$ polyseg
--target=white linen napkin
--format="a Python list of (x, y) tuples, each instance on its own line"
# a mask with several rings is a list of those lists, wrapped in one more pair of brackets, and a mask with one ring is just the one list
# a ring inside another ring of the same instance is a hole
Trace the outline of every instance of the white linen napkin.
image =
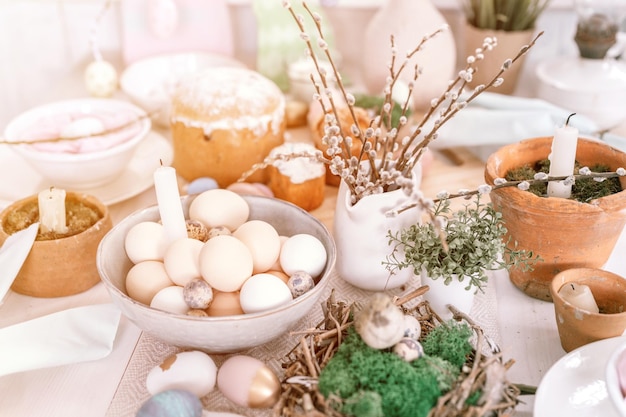
[[(544, 100), (510, 96), (501, 94), (485, 92), (479, 96), (466, 108), (460, 111), (439, 130), (439, 137), (429, 145), (434, 149), (461, 146), (504, 145), (526, 139), (541, 136), (552, 136), (556, 128), (564, 125), (568, 117), (572, 112), (549, 103)], [(569, 125), (578, 128), (581, 136), (589, 136), (596, 137), (598, 133), (597, 125), (588, 118), (582, 115), (576, 115), (569, 119)]]
[(30, 251), (36, 238), (39, 226), (39, 221), (24, 229), (15, 233), (8, 237), (0, 249), (0, 305), (2, 304), (8, 290), (14, 281)]
[(120, 310), (112, 304), (100, 304), (69, 309), (10, 326), (0, 329), (0, 376), (24, 371), (100, 359), (107, 356), (111, 352), (121, 315)]

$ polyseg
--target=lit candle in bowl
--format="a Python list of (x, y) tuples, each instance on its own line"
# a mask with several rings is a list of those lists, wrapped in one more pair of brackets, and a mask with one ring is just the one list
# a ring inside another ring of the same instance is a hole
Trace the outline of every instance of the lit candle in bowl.
[(154, 173), (155, 188), (158, 206), (162, 224), (164, 229), (166, 239), (169, 244), (179, 239), (187, 237), (187, 232), (186, 223), (179, 193), (177, 180), (176, 171), (173, 167), (161, 166)]
[[(577, 128), (568, 125), (570, 115), (564, 127), (556, 129), (552, 144), (551, 152), (549, 156), (550, 164), (549, 175), (552, 177), (573, 175), (575, 162), (578, 136), (579, 133)], [(561, 181), (550, 181), (548, 184), (548, 196), (553, 197), (570, 198), (571, 194), (571, 184), (565, 184)]]
[(560, 288), (558, 293), (563, 299), (576, 307), (589, 312), (599, 313), (599, 309), (594, 297), (589, 286), (575, 283), (566, 283)]
[(62, 234), (67, 232), (65, 201), (66, 194), (65, 190), (51, 187), (42, 191), (38, 194), (38, 202), (40, 229), (44, 233), (49, 232), (53, 232)]

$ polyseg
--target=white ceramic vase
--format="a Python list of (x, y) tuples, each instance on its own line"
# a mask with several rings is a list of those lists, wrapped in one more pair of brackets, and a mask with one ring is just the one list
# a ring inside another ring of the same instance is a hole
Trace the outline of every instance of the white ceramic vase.
[(427, 273), (422, 272), (421, 277), (421, 285), (429, 285), (429, 289), (424, 295), (424, 299), (428, 301), (431, 307), (442, 319), (447, 320), (451, 319), (453, 315), (447, 306), (450, 304), (460, 311), (469, 315), (471, 310), (477, 288), (473, 287), (468, 290), (466, 288), (470, 279), (466, 277), (462, 282), (458, 280), (456, 276), (446, 285), (443, 278), (432, 279)]
[[(407, 210), (394, 217), (390, 217), (385, 214), (390, 210), (399, 208), (408, 198), (402, 190), (398, 190), (367, 196), (355, 204), (351, 205), (349, 187), (341, 180), (338, 192), (334, 220), (334, 237), (337, 248), (336, 270), (345, 281), (361, 289), (379, 291), (396, 288), (406, 283), (413, 275), (413, 268), (406, 268), (392, 274), (383, 263), (391, 253), (392, 249), (389, 245), (387, 235), (389, 230), (394, 233), (419, 221), (420, 213), (418, 209)], [(416, 187), (421, 183), (421, 165), (418, 164), (413, 173)], [(395, 256), (402, 256), (399, 252)]]
[[(405, 54), (413, 50), (419, 43), (423, 37), (446, 25), (446, 20), (437, 8), (428, 0), (388, 0), (373, 17), (365, 31), (361, 73), (364, 84), (370, 94), (382, 94), (389, 73), (388, 65), (391, 60), (390, 36), (393, 34), (397, 52), (396, 71), (404, 60)], [(428, 41), (421, 51), (417, 52), (410, 61), (411, 65), (404, 70), (401, 79), (407, 83), (413, 79), (414, 72), (413, 67), (417, 63), (423, 70), (416, 84), (413, 94), (413, 106), (418, 109), (426, 109), (430, 104), (432, 99), (441, 95), (445, 90), (454, 73), (456, 65), (456, 47), (452, 31), (448, 29)]]

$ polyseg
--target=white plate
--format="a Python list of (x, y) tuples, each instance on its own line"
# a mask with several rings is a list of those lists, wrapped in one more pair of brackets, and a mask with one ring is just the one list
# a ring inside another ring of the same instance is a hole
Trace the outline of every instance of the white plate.
[[(173, 157), (173, 152), (170, 142), (163, 136), (151, 130), (139, 146), (129, 165), (119, 178), (110, 183), (97, 188), (78, 191), (93, 195), (106, 205), (111, 205), (130, 198), (144, 191), (153, 185), (153, 174), (162, 161), (163, 165), (170, 165)], [(5, 207), (17, 200), (36, 194), (43, 189), (52, 185), (7, 145), (0, 145), (0, 206)]]
[(606, 386), (605, 373), (607, 362), (613, 351), (626, 341), (626, 337), (616, 337), (588, 344), (572, 351), (557, 361), (542, 379), (536, 393), (534, 411), (534, 417), (574, 416), (579, 417), (620, 417), (610, 400)]

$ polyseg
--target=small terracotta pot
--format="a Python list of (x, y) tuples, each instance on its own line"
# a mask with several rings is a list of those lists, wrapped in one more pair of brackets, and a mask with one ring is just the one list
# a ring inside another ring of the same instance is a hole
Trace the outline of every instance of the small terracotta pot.
[[(112, 222), (107, 207), (94, 197), (89, 195), (71, 192), (66, 192), (66, 201), (73, 199), (95, 208), (101, 215), (100, 219), (92, 226), (79, 234), (59, 239), (36, 241), (11, 287), (13, 291), (26, 295), (38, 297), (56, 297), (72, 295), (82, 292), (92, 287), (100, 281), (96, 265), (96, 255), (98, 246), (102, 238), (112, 227)], [(18, 201), (3, 210), (0, 214), (0, 245), (9, 237), (5, 230), (8, 214), (22, 206), (37, 200), (37, 194)]]
[[(587, 267), (598, 268), (606, 263), (626, 223), (626, 190), (586, 203), (582, 203), (569, 199), (540, 197), (516, 187), (505, 187), (491, 192), (490, 196), (495, 209), (501, 212), (508, 232), (506, 238), (511, 237), (511, 243), (517, 241), (519, 249), (530, 250), (544, 259), (535, 264), (533, 272), (525, 272), (515, 267), (510, 268), (509, 275), (514, 285), (531, 297), (551, 301), (549, 285), (556, 274), (567, 269)], [(551, 150), (552, 136), (526, 140), (502, 147), (488, 158), (485, 170), (485, 180), (493, 186), (495, 178), (503, 178), (509, 170), (547, 158)], [(611, 170), (626, 166), (626, 154), (601, 142), (585, 139), (578, 139), (576, 159), (583, 165), (590, 166), (596, 163), (607, 164)], [(622, 188), (626, 189), (626, 178), (620, 177)]]
[[(562, 346), (565, 351), (569, 352), (579, 347), (592, 342), (621, 335), (626, 329), (626, 279), (613, 273), (599, 269), (591, 268), (574, 268), (560, 273), (555, 276), (550, 287), (554, 305), (557, 326)], [(600, 313), (588, 312), (579, 308), (564, 300), (558, 293), (559, 289), (567, 283), (574, 283), (588, 285), (600, 310)]]

